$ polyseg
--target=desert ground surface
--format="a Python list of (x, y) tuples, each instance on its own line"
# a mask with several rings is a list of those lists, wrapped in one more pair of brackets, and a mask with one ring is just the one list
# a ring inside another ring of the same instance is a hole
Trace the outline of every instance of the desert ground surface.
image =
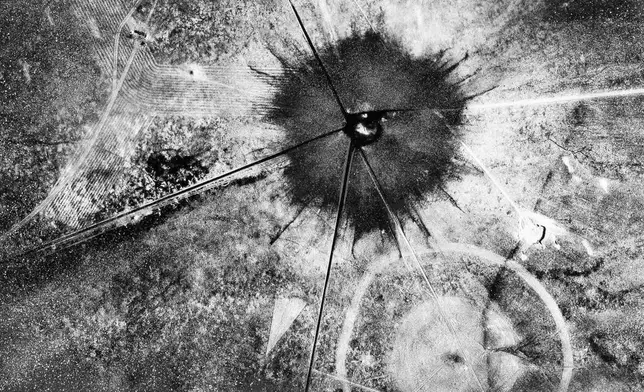
[(644, 240), (643, 98), (644, 90), (643, 3), (638, 0), (443, 1), (397, 0), (236, 1), (168, 0), (19, 0), (0, 3), (0, 391), (623, 391), (644, 389)]

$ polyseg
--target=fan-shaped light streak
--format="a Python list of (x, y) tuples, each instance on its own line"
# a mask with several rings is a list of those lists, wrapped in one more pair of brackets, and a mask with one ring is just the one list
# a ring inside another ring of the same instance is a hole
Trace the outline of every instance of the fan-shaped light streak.
[(536, 98), (503, 102), (470, 104), (466, 107), (471, 110), (491, 109), (517, 107), (545, 105), (550, 104), (590, 100), (604, 98), (611, 98), (644, 95), (644, 88), (633, 88), (635, 89), (606, 91), (602, 92), (572, 94), (570, 95)]

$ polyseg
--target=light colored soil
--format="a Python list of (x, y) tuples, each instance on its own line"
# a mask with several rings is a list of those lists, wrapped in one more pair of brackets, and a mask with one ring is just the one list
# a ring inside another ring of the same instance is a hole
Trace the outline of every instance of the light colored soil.
[[(575, 391), (640, 389), (644, 368), (642, 250), (644, 192), (642, 188), (642, 133), (641, 98), (601, 99), (513, 108), (475, 109), (475, 105), (605, 90), (625, 90), (642, 85), (642, 25), (639, 13), (608, 20), (560, 22), (544, 19), (539, 12), (549, 2), (468, 0), (424, 2), (390, 0), (358, 2), (328, 1), (304, 7), (303, 14), (312, 26), (315, 42), (330, 42), (347, 35), (353, 22), (363, 31), (382, 12), (384, 30), (401, 39), (413, 55), (448, 48), (448, 59), (458, 59), (468, 51), (470, 57), (457, 72), (463, 76), (479, 70), (471, 92), (497, 85), (497, 89), (476, 99), (466, 112), (463, 149), (455, 159), (462, 170), (445, 188), (459, 207), (444, 198), (432, 199), (423, 210), (425, 222), (442, 252), (464, 254), (510, 270), (515, 286), (532, 288), (533, 296), (517, 297), (536, 314), (544, 313), (550, 323), (534, 333), (552, 345), (545, 362), (559, 378), (543, 388)], [(118, 96), (109, 101), (115, 111), (89, 127), (89, 142), (37, 212), (48, 210), (67, 218), (72, 226), (92, 208), (91, 197), (100, 197), (110, 184), (88, 182), (86, 175), (92, 168), (118, 166), (128, 159), (113, 157), (115, 151), (132, 154), (134, 136), (149, 124), (151, 116), (225, 116), (236, 110), (253, 111), (238, 98), (247, 90), (257, 94), (264, 104), (269, 90), (248, 83), (246, 62), (278, 67), (263, 43), (253, 42), (240, 61), (246, 73), (207, 62), (178, 65), (159, 64), (144, 48), (130, 59), (132, 42), (120, 39), (114, 56), (113, 37), (131, 7), (115, 0), (73, 3), (91, 35), (97, 39), (96, 55), (106, 76), (121, 71)], [(393, 347), (386, 355), (375, 359), (364, 353), (362, 370), (387, 361), (387, 373), (402, 391), (459, 390), (493, 387), (507, 391), (524, 370), (516, 356), (495, 350), (515, 340), (517, 315), (496, 310), (487, 322), (495, 347), (483, 348), (482, 304), (440, 295), (439, 301), (418, 303), (398, 317), (399, 325), (390, 327)], [(193, 258), (210, 259), (223, 252), (190, 242), (226, 237), (238, 242), (234, 247), (250, 259), (268, 249), (280, 255), (280, 262), (306, 283), (309, 305), (313, 305), (315, 288), (321, 285), (330, 239), (332, 216), (311, 205), (274, 244), (251, 242), (243, 218), (258, 217), (259, 236), (264, 239), (289, 222), (298, 210), (283, 197), (284, 182), (279, 179), (263, 186), (244, 187), (229, 203), (254, 205), (228, 219), (243, 222), (227, 230), (204, 220), (183, 225), (196, 230), (176, 248), (185, 251), (186, 271), (194, 271)], [(102, 328), (99, 311), (118, 271), (96, 262), (90, 250), (85, 265), (104, 273), (81, 279), (76, 275), (48, 278), (32, 295), (16, 296), (15, 302), (2, 309), (4, 313), (21, 315), (2, 321), (2, 329), (20, 329), (26, 355), (9, 357), (14, 385), (24, 381), (36, 365), (58, 355), (65, 317), (95, 321)], [(320, 367), (328, 365), (339, 379), (354, 379), (346, 362), (359, 323), (385, 316), (364, 313), (365, 295), (388, 262), (365, 263), (373, 253), (395, 253), (395, 247), (373, 235), (352, 246), (351, 230), (344, 230), (332, 276), (339, 288), (329, 303)], [(279, 148), (281, 133), (260, 123), (227, 129), (232, 138), (253, 140), (226, 142), (227, 159), (214, 168), (223, 171)], [(307, 344), (315, 316), (309, 306), (278, 345), (275, 359), (307, 356)], [(307, 47), (288, 7), (284, 5), (274, 34), (287, 36), (277, 45)], [(465, 337), (460, 349), (449, 339), (436, 339), (452, 334), (436, 315), (438, 303), (454, 321), (456, 338)], [(92, 344), (114, 345), (118, 338), (99, 328), (99, 332), (78, 326)], [(138, 257), (136, 245), (128, 244), (133, 249), (120, 252), (114, 264), (122, 269)], [(168, 303), (142, 303), (151, 310), (164, 307), (184, 318), (186, 310), (168, 299)], [(222, 93), (222, 81), (230, 77), (236, 86), (235, 97)], [(423, 235), (410, 231), (411, 243), (421, 249)], [(177, 340), (191, 341), (195, 333), (188, 328)], [(112, 151), (99, 153), (96, 141), (104, 141)], [(108, 370), (106, 378), (127, 372), (119, 367)], [(350, 387), (335, 379), (322, 387)], [(462, 348), (467, 355), (462, 364), (454, 354)], [(484, 280), (473, 272), (463, 270), (461, 276)], [(252, 198), (252, 193), (270, 192), (272, 197)], [(504, 258), (519, 245), (520, 250), (511, 261)], [(534, 227), (543, 227), (546, 235), (541, 239)], [(13, 342), (0, 351), (6, 354), (14, 349)], [(391, 300), (393, 309), (408, 306)], [(487, 294), (479, 281), (480, 298)], [(176, 219), (162, 229), (171, 231)], [(209, 373), (204, 372), (202, 382), (207, 385)], [(122, 313), (131, 311), (124, 300)], [(217, 209), (232, 210), (224, 202)], [(110, 261), (110, 253), (104, 250), (102, 257)], [(206, 339), (213, 331), (206, 331), (199, 337)], [(537, 326), (521, 325), (525, 332)], [(69, 303), (59, 310), (53, 304)], [(375, 17), (366, 21), (360, 13)], [(394, 324), (394, 317), (381, 322)]]
[[(480, 386), (484, 390), (509, 391), (522, 372), (520, 359), (510, 354), (496, 352), (488, 350), (515, 345), (518, 339), (507, 319), (497, 311), (484, 309), (471, 304), (463, 299), (455, 297), (441, 297), (436, 300), (418, 305), (409, 312), (401, 322), (396, 333), (396, 339), (390, 361), (389, 368), (401, 390), (405, 392), (420, 391), (426, 392), (478, 390)], [(484, 347), (486, 329), (491, 337), (500, 347)], [(453, 332), (448, 328), (439, 308), (446, 317), (453, 328)]]

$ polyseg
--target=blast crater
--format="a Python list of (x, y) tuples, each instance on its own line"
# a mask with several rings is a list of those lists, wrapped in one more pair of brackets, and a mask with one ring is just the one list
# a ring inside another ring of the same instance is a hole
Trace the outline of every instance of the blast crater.
[[(334, 135), (288, 153), (292, 164), (285, 171), (293, 203), (301, 203), (315, 195), (323, 208), (334, 211), (338, 206), (338, 196), (349, 139), (364, 152), (394, 213), (407, 217), (409, 207), (438, 192), (456, 168), (453, 162), (461, 135), (458, 127), (468, 97), (453, 74), (460, 62), (449, 63), (442, 53), (414, 56), (399, 41), (375, 32), (354, 34), (325, 47), (317, 48), (319, 60), (314, 56), (279, 59), (285, 68), (283, 77), (274, 81), (278, 91), (273, 100), (274, 109), (269, 113), (270, 120), (284, 128), (286, 143), (291, 146), (335, 129), (341, 129), (344, 135)], [(363, 162), (354, 158), (350, 174), (346, 202), (347, 214), (358, 235), (388, 227), (387, 211), (378, 194)]]

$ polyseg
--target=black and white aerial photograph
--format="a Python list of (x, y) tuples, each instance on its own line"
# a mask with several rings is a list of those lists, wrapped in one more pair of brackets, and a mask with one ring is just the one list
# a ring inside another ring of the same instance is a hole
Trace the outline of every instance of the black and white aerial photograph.
[(644, 390), (644, 0), (0, 0), (0, 392), (615, 392)]

